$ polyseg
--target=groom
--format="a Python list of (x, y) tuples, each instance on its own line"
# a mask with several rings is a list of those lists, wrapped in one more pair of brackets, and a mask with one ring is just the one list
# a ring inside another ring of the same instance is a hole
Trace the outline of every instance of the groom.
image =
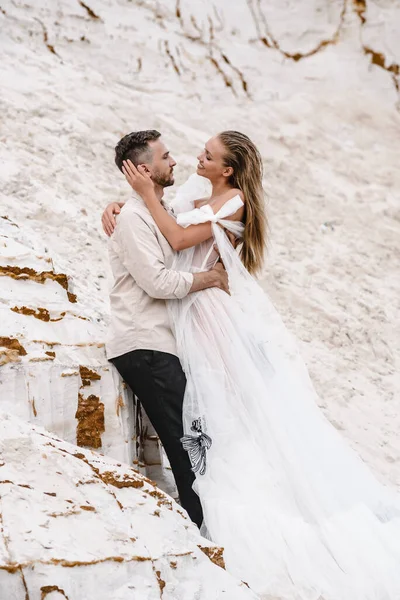
[[(186, 379), (177, 355), (175, 340), (169, 322), (166, 300), (178, 300), (189, 294), (211, 287), (218, 287), (228, 292), (227, 274), (219, 264), (212, 271), (194, 274), (170, 270), (175, 253), (156, 225), (143, 200), (134, 192), (132, 197), (123, 206), (118, 217), (116, 226), (109, 243), (109, 252), (114, 281), (110, 295), (111, 323), (106, 349), (108, 357), (142, 404), (163, 445), (171, 465), (182, 505), (187, 511), (192, 520), (200, 527), (202, 520), (202, 508), (198, 497), (192, 488), (194, 479), (189, 458), (180, 441), (183, 435), (182, 408)], [(150, 130), (130, 133), (121, 139), (115, 149), (115, 163), (122, 172), (123, 161), (130, 159), (136, 166), (141, 165), (151, 175), (157, 196), (161, 203), (165, 187), (174, 185), (173, 169), (176, 164), (157, 131)], [(106, 212), (103, 216), (103, 223), (106, 233), (111, 234), (113, 227)]]

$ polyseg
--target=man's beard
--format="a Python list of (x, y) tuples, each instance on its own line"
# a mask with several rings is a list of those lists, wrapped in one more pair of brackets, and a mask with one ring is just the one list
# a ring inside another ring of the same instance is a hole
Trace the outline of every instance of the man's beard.
[(162, 174), (159, 172), (155, 172), (152, 176), (152, 178), (153, 182), (163, 188), (166, 187), (172, 186), (174, 183), (174, 179), (173, 174), (172, 172), (168, 174)]

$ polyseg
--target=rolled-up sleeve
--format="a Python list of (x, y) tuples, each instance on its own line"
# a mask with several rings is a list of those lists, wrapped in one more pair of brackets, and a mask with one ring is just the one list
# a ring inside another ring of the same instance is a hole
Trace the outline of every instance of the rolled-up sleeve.
[(193, 283), (193, 274), (186, 272), (179, 272), (167, 268), (162, 250), (156, 236), (147, 223), (137, 214), (124, 215), (122, 212), (118, 219), (117, 232), (118, 240), (123, 254), (122, 259), (125, 267), (138, 284), (150, 297), (158, 299), (179, 299), (185, 297), (189, 292)]

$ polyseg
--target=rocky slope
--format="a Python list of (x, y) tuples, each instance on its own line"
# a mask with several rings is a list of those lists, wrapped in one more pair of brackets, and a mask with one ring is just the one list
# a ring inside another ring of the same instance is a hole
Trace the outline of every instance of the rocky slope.
[[(396, 0), (239, 0), (235, 1), (77, 0), (1, 0), (0, 11), (0, 181), (1, 251), (0, 274), (0, 410), (43, 425), (67, 441), (92, 445), (122, 461), (145, 460), (137, 456), (132, 402), (105, 359), (103, 345), (108, 316), (109, 276), (106, 241), (100, 225), (100, 213), (108, 201), (126, 199), (130, 192), (113, 164), (113, 148), (120, 137), (133, 129), (159, 128), (177, 161), (176, 176), (179, 184), (194, 170), (196, 155), (209, 136), (226, 127), (242, 130), (253, 138), (264, 156), (271, 229), (270, 251), (262, 281), (290, 328), (298, 335), (320, 397), (321, 408), (385, 484), (400, 486), (399, 312), (400, 157), (399, 138), (400, 7)], [(158, 444), (147, 427), (148, 464), (155, 463), (152, 476), (162, 483), (163, 475)], [(24, 437), (23, 425), (15, 426), (16, 435)], [(61, 597), (59, 591), (51, 590), (50, 600)], [(151, 568), (147, 576), (156, 582)]]
[(0, 596), (9, 600), (83, 600), (160, 600), (186, 600), (193, 597), (202, 600), (256, 600), (255, 596), (244, 583), (236, 581), (223, 570), (222, 551), (199, 536), (198, 530), (172, 499), (135, 471), (87, 450), (81, 450), (45, 432), (2, 413), (0, 421)]

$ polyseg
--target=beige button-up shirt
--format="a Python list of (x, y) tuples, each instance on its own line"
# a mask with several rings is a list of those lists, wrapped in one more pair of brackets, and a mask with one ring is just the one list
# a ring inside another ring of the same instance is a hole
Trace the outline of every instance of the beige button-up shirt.
[(114, 281), (110, 296), (111, 320), (106, 348), (108, 358), (111, 359), (131, 351), (141, 349), (153, 350), (176, 354), (175, 340), (170, 325), (167, 309), (166, 300), (183, 298), (188, 294), (193, 282), (193, 274), (171, 270), (174, 252), (160, 231), (140, 196), (134, 195), (123, 207), (117, 219), (117, 225), (109, 243), (109, 254)]

